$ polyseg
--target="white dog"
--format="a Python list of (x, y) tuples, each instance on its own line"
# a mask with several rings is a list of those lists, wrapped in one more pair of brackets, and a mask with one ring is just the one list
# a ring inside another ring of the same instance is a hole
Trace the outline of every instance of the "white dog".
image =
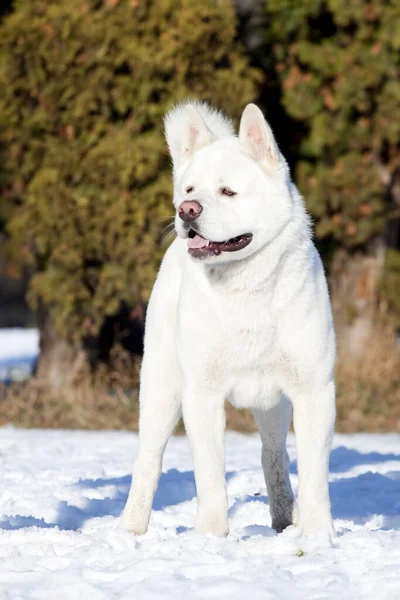
[[(235, 406), (251, 408), (262, 437), (262, 460), (272, 517), (272, 527), (279, 532), (292, 523), (299, 525), (306, 536), (321, 530), (334, 535), (328, 491), (328, 463), (335, 417), (334, 375), (335, 341), (327, 286), (321, 261), (311, 239), (309, 222), (302, 199), (291, 180), (288, 167), (260, 110), (250, 103), (242, 114), (239, 137), (226, 117), (202, 103), (180, 105), (165, 117), (166, 136), (173, 162), (176, 239), (166, 253), (148, 306), (140, 398), (140, 448), (133, 472), (132, 485), (120, 526), (136, 534), (145, 534), (161, 469), (164, 448), (182, 412), (193, 456), (198, 502), (196, 530), (222, 537), (228, 534), (227, 497), (224, 470), (224, 400), (229, 399)], [(289, 479), (286, 440), (293, 407), (297, 446), (299, 485), (297, 510)]]

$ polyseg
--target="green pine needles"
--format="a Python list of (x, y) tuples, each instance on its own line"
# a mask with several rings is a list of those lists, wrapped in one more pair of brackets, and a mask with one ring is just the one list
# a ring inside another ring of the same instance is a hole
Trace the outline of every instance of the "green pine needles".
[(172, 214), (170, 166), (162, 130), (162, 117), (172, 103), (193, 96), (213, 103), (235, 118), (254, 96), (260, 73), (250, 67), (236, 38), (236, 19), (233, 4), (228, 1), (168, 0), (35, 0), (16, 0), (13, 13), (4, 18), (0, 26), (0, 150), (2, 162), (3, 206), (7, 208), (8, 256), (16, 264), (30, 263), (33, 268), (29, 297), (34, 306), (40, 303), (46, 307), (57, 330), (65, 338), (76, 341), (89, 334), (96, 334), (105, 316), (116, 313), (122, 300), (131, 304), (148, 295), (164, 248), (166, 218)]
[(295, 0), (267, 0), (268, 26), (267, 37), (274, 56), (273, 63), (281, 86), (284, 108), (289, 116), (303, 123), (305, 131), (297, 145), (297, 181), (307, 200), (308, 208), (316, 219), (316, 234), (319, 239), (333, 239), (336, 244), (350, 248), (363, 245), (376, 235), (381, 235), (385, 225), (395, 216), (396, 199), (390, 196), (392, 183), (400, 167), (400, 10), (398, 1), (313, 0), (301, 3)]

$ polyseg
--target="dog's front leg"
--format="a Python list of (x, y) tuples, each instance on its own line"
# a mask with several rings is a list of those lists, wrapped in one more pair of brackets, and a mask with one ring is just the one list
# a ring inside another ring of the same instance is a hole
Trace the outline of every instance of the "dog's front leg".
[[(154, 312), (149, 312), (146, 328), (145, 352), (142, 363), (140, 394), (139, 451), (133, 471), (131, 488), (121, 520), (121, 527), (138, 535), (146, 533), (153, 501), (161, 471), (163, 454), (168, 440), (181, 413), (180, 396), (180, 379), (174, 346), (174, 329), (171, 324), (162, 326), (154, 317)], [(162, 314), (157, 312), (156, 319)], [(159, 330), (161, 335), (155, 335)]]
[(294, 421), (294, 426), (296, 437), (299, 481), (299, 491), (298, 496), (300, 519), (300, 525), (306, 535), (322, 531), (335, 535), (331, 517), (328, 485), (329, 463), (335, 416), (335, 397), (334, 382), (332, 381), (326, 385), (306, 394), (300, 394), (293, 397)]
[(132, 477), (132, 482), (129, 494), (120, 524), (121, 528), (138, 535), (143, 535), (147, 530), (153, 501), (161, 471), (163, 454), (166, 445), (180, 414), (180, 405), (178, 393), (174, 388), (174, 380), (168, 385), (165, 378), (158, 373), (159, 379), (154, 379), (149, 386), (144, 384), (142, 387), (140, 413), (139, 440), (139, 453), (134, 465)]
[(209, 533), (221, 537), (228, 535), (227, 502), (224, 465), (224, 438), (225, 420), (224, 397), (206, 390), (186, 389), (183, 394), (182, 410), (186, 430), (192, 451), (198, 502), (198, 508), (196, 524), (196, 531), (205, 534)]

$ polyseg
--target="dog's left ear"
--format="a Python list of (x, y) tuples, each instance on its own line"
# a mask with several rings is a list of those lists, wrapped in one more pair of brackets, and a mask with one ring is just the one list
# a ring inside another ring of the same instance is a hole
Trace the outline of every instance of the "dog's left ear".
[(263, 164), (264, 167), (274, 168), (278, 168), (280, 161), (280, 153), (273, 134), (260, 109), (255, 104), (248, 104), (244, 110), (241, 118), (239, 134), (239, 140), (243, 148), (251, 157)]

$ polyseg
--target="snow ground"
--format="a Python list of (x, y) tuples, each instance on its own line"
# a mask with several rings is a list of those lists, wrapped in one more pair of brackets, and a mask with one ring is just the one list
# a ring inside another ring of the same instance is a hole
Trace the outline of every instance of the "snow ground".
[[(226, 466), (230, 508), (230, 535), (225, 539), (199, 536), (192, 531), (196, 508), (195, 489), (190, 452), (185, 438), (173, 438), (167, 447), (163, 472), (154, 505), (149, 532), (140, 539), (116, 528), (128, 492), (131, 464), (137, 450), (137, 436), (131, 433), (105, 432), (23, 430), (0, 428), (1, 493), (0, 498), (0, 598), (10, 600), (141, 600), (178, 599), (281, 600), (368, 599), (397, 600), (400, 596), (400, 435), (336, 435), (331, 461), (331, 488), (332, 508), (338, 536), (332, 548), (322, 542), (318, 548), (311, 546), (302, 557), (295, 556), (300, 542), (288, 533), (277, 536), (270, 528), (269, 508), (260, 463), (260, 443), (258, 437), (228, 432), (226, 440)], [(292, 484), (297, 487), (294, 438), (289, 438)]]
[(26, 380), (31, 374), (39, 353), (39, 331), (35, 329), (9, 328), (0, 328), (0, 381), (7, 383)]
[(36, 358), (39, 352), (39, 331), (36, 329), (10, 328), (0, 329), (0, 360), (6, 360), (23, 357)]

